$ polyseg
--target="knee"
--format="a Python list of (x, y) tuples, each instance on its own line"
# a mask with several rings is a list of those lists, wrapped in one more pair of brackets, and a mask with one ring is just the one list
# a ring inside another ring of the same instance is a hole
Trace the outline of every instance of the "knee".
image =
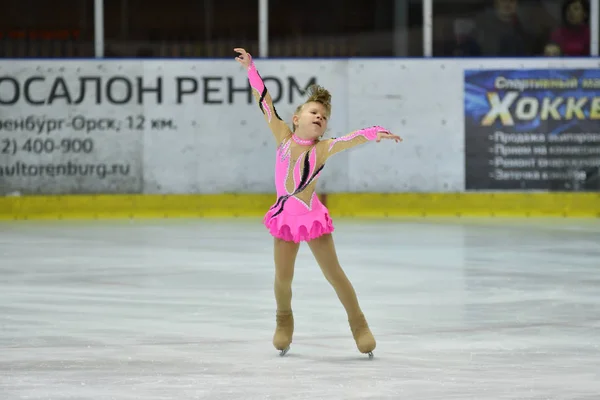
[(278, 284), (289, 284), (292, 282), (293, 278), (293, 271), (285, 270), (278, 270), (277, 269), (275, 278)]
[(339, 264), (337, 264), (328, 267), (328, 268), (323, 269), (324, 275), (329, 283), (335, 286), (345, 283), (348, 280)]

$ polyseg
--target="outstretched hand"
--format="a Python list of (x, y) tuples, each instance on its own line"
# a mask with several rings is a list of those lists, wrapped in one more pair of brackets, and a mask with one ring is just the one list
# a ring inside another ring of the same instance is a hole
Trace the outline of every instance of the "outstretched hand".
[(250, 67), (251, 61), (252, 59), (250, 54), (246, 52), (246, 50), (242, 48), (235, 48), (234, 51), (240, 54), (239, 56), (234, 59), (237, 61), (246, 68)]
[(396, 135), (393, 134), (387, 131), (378, 131), (377, 133), (377, 137), (376, 142), (380, 142), (382, 138), (383, 139), (391, 139), (395, 140), (396, 143), (400, 142), (403, 140), (400, 136)]

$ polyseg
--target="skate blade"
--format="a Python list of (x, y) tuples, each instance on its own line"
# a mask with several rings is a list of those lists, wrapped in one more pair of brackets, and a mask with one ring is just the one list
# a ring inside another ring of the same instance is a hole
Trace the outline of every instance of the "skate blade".
[(368, 354), (367, 352), (369, 359), (373, 359), (374, 357), (373, 352), (369, 352)]
[(284, 349), (280, 351), (280, 357), (281, 357), (285, 356), (290, 349), (290, 347), (289, 346)]

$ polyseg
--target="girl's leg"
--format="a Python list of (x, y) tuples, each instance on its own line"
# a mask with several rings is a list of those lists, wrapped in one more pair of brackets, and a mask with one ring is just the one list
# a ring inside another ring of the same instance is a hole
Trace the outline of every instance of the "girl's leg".
[(344, 272), (338, 260), (332, 235), (326, 234), (308, 243), (311, 250), (325, 277), (332, 286), (346, 311), (353, 335), (360, 351), (364, 353), (369, 353), (375, 348), (376, 344), (359, 304), (354, 288)]
[(275, 276), (274, 289), (277, 306), (277, 311), (291, 311), (292, 283), (294, 272), (295, 262), (299, 248), (299, 243), (289, 242), (275, 238), (274, 249)]
[(274, 247), (275, 277), (274, 286), (274, 290), (277, 307), (277, 313), (276, 317), (277, 325), (273, 339), (273, 344), (276, 349), (281, 350), (285, 350), (291, 344), (294, 327), (294, 323), (291, 304), (292, 294), (292, 282), (294, 274), (295, 261), (299, 248), (299, 243), (289, 242), (275, 238)]
[(355, 291), (351, 283), (344, 272), (339, 262), (336, 251), (333, 239), (331, 234), (327, 234), (308, 242), (311, 250), (325, 277), (332, 286), (346, 311), (349, 317), (361, 313), (361, 311)]

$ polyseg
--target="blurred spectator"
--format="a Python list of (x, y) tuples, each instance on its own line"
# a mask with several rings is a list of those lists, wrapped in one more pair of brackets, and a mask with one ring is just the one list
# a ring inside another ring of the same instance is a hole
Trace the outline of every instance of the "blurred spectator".
[(483, 56), (524, 56), (531, 55), (531, 48), (529, 35), (525, 31), (517, 13), (519, 4), (518, 0), (494, 0), (494, 7), (485, 11), (476, 21), (477, 31), (477, 41)]
[(474, 22), (468, 19), (456, 19), (453, 24), (453, 38), (450, 40), (444, 43), (444, 47), (443, 54), (454, 57), (466, 57), (481, 56), (481, 50), (473, 34), (474, 32)]
[(584, 0), (566, 0), (563, 5), (562, 12), (562, 26), (555, 30), (551, 36), (551, 40), (560, 46), (561, 52), (566, 56), (590, 56), (590, 41), (589, 12), (589, 3)]

